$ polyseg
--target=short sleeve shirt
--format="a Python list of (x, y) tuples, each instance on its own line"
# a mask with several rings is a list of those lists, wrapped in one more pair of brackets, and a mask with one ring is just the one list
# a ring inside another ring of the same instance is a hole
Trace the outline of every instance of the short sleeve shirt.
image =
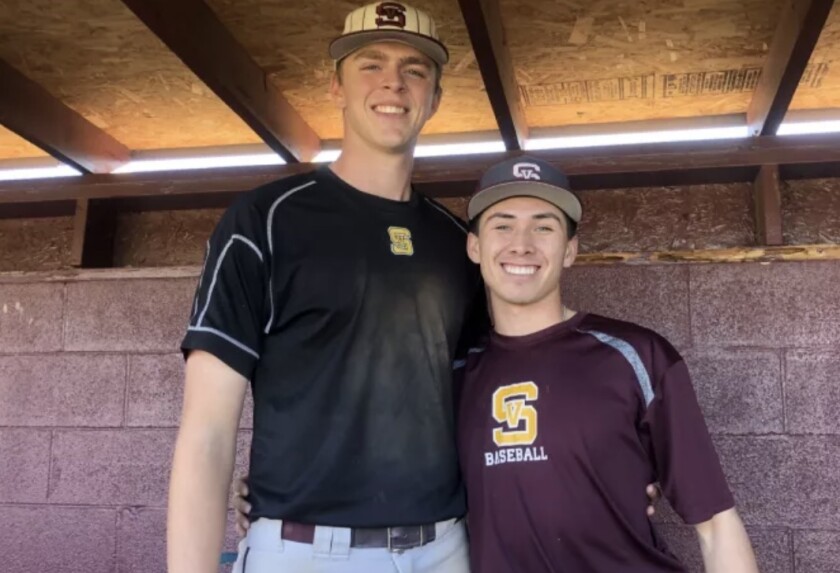
[(646, 515), (646, 484), (659, 480), (666, 496), (685, 522), (697, 524), (734, 505), (692, 387), (686, 365), (675, 349), (662, 337), (640, 326), (581, 312), (565, 322), (528, 336), (508, 337), (492, 333), (483, 351), (473, 351), (465, 367), (459, 419), (459, 452), (468, 494), (472, 569), (482, 572), (656, 573), (686, 571), (661, 540)]
[(209, 351), (251, 381), (254, 398), (254, 423), (249, 472), (253, 519), (263, 517), (345, 527), (375, 527), (430, 523), (462, 515), (466, 511), (455, 446), (455, 425), (451, 365), (468, 312), (479, 285), (477, 269), (466, 257), (464, 224), (435, 202), (417, 193), (403, 203), (359, 192), (325, 168), (285, 179), (245, 194), (223, 217), (211, 239), (183, 349)]

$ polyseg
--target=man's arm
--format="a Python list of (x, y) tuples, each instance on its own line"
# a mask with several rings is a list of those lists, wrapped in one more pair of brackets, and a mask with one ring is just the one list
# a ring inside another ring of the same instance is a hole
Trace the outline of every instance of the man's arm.
[(750, 541), (737, 511), (733, 508), (716, 514), (711, 520), (695, 525), (701, 547), (706, 573), (759, 573)]
[(210, 353), (194, 350), (187, 359), (184, 401), (181, 424), (175, 448), (169, 495), (167, 533), (167, 560), (169, 573), (216, 573), (223, 543), (229, 486), (233, 470), (238, 425), (247, 385), (246, 379)]

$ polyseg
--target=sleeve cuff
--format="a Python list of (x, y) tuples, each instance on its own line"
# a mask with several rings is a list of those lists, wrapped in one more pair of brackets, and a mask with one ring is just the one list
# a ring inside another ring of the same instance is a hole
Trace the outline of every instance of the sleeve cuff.
[(250, 381), (259, 358), (259, 353), (254, 349), (219, 330), (208, 327), (198, 327), (190, 326), (181, 344), (181, 349), (186, 359), (191, 350), (202, 350), (212, 354)]
[(735, 501), (730, 495), (727, 499), (722, 499), (716, 504), (712, 504), (704, 508), (692, 508), (682, 512), (678, 512), (687, 525), (697, 525), (710, 520), (717, 514), (735, 507)]

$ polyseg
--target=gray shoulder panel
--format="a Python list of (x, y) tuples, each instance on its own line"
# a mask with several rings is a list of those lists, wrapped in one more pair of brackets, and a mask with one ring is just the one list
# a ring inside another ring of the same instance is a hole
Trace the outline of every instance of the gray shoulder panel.
[(654, 394), (649, 375), (636, 349), (630, 344), (624, 340), (612, 336), (603, 332), (580, 330), (582, 332), (591, 335), (603, 343), (619, 351), (632, 367), (644, 397), (646, 408), (653, 400)]

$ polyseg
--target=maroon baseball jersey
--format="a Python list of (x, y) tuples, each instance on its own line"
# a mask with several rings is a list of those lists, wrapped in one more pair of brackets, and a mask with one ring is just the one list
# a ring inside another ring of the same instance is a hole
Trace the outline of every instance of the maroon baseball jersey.
[(581, 312), (565, 322), (528, 336), (506, 337), (492, 332), (483, 351), (473, 350), (463, 367), (463, 384), (459, 410), (459, 453), (467, 490), (473, 573), (602, 573), (649, 573), (686, 571), (677, 559), (668, 551), (646, 515), (646, 484), (659, 480), (667, 498), (687, 524), (701, 523), (734, 504), (694, 393), (684, 360), (663, 337), (637, 325)]

